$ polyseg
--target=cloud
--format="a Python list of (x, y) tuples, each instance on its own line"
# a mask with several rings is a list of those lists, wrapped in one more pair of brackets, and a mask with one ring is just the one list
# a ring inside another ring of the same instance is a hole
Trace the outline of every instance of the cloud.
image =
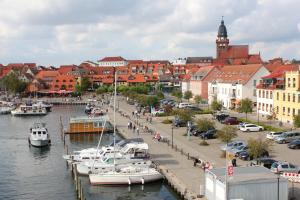
[(177, 57), (196, 56), (215, 56), (215, 40), (221, 16), (224, 15), (227, 28), (231, 43), (236, 44), (249, 44), (253, 52), (260, 52), (264, 59), (268, 59), (274, 56), (281, 56), (285, 58), (299, 58), (300, 15), (297, 9), (300, 5), (299, 0), (166, 0), (162, 1), (144, 0), (124, 0), (120, 1), (98, 0), (26, 0), (1, 0), (0, 5), (2, 9), (0, 16), (0, 50), (1, 63), (16, 62), (35, 62), (45, 65), (54, 65), (76, 63), (89, 59), (94, 60), (106, 56), (121, 55), (129, 59), (173, 59)]

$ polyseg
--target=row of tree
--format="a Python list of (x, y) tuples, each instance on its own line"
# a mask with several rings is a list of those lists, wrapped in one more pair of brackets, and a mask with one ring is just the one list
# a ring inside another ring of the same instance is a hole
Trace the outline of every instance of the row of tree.
[(194, 97), (194, 99), (195, 103), (199, 104), (200, 103), (203, 101), (202, 97), (200, 95), (196, 95), (194, 96), (192, 92), (188, 90), (189, 91), (185, 91), (183, 94), (181, 90), (173, 90), (171, 94), (172, 96), (176, 97), (178, 101), (181, 101), (182, 99), (183, 98), (189, 101), (190, 99)]
[(9, 73), (9, 74), (3, 77), (0, 81), (0, 85), (1, 89), (15, 94), (24, 92), (26, 90), (27, 84), (27, 83), (19, 79), (16, 74), (12, 73)]

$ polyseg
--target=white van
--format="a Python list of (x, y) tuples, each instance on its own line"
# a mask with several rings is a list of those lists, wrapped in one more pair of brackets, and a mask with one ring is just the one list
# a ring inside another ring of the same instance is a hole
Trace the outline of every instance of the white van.
[(185, 108), (189, 106), (192, 106), (192, 104), (188, 103), (179, 103), (178, 106), (178, 108)]

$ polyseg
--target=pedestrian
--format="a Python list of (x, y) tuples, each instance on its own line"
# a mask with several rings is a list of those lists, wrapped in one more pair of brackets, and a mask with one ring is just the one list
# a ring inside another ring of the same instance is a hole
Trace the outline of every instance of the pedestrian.
[(137, 134), (138, 136), (139, 134), (139, 128), (138, 127), (136, 128)]
[(133, 125), (133, 132), (135, 132), (136, 127), (137, 126)]
[(128, 122), (128, 129), (130, 129), (130, 122)]
[(134, 118), (134, 111), (132, 111), (132, 115)]
[(232, 161), (232, 165), (233, 167), (237, 167), (236, 158), (233, 158)]
[(132, 129), (132, 122), (130, 122), (130, 129)]
[(148, 118), (147, 116), (146, 119), (147, 123), (149, 119)]

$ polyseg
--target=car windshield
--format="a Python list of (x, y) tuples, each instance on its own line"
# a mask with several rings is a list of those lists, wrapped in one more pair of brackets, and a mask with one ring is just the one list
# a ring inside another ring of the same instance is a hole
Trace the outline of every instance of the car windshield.
[(273, 168), (277, 168), (278, 167), (278, 163), (273, 163), (271, 167)]
[(240, 146), (236, 148), (239, 150), (241, 150), (246, 146)]

